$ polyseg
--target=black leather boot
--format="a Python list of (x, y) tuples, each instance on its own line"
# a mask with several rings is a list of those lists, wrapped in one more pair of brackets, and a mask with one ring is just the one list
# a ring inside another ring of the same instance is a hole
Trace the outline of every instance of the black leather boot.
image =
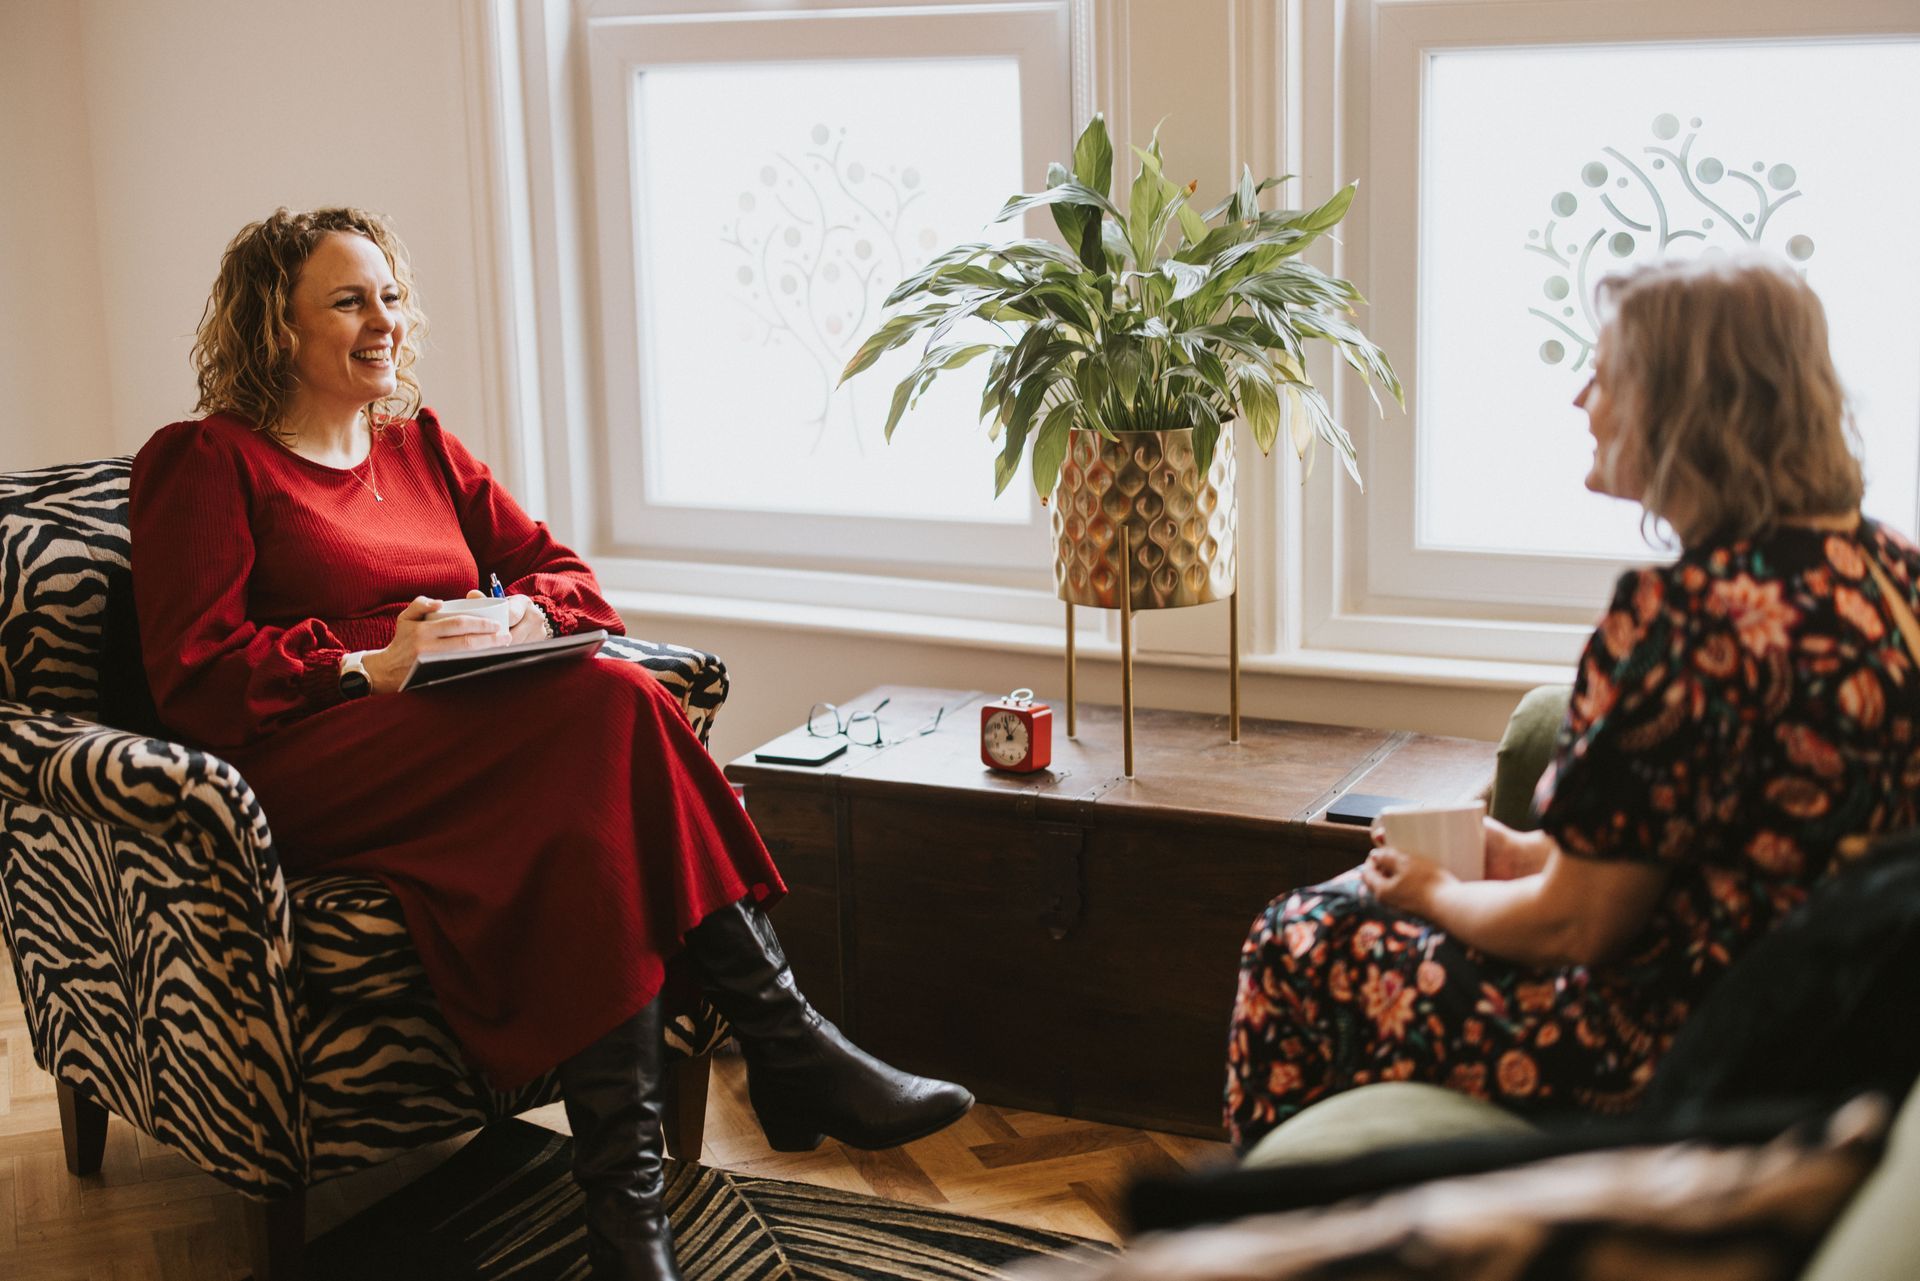
[(574, 1177), (585, 1195), (588, 1254), (592, 1281), (680, 1281), (664, 1202), (661, 1076), (661, 1003), (657, 1000), (558, 1067), (564, 1106), (574, 1135)]
[(758, 907), (744, 900), (714, 912), (686, 935), (687, 948), (702, 972), (708, 993), (739, 1039), (748, 1066), (750, 1099), (769, 1144), (777, 1151), (809, 1151), (829, 1136), (856, 1148), (881, 1149), (900, 1145), (938, 1131), (966, 1114), (974, 1097), (959, 1085), (900, 1072), (859, 1049), (812, 1007), (798, 988), (770, 922)]

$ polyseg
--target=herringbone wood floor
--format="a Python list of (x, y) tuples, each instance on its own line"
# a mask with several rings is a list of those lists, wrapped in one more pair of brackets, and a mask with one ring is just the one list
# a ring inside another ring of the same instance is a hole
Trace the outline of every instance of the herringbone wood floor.
[[(101, 1174), (76, 1180), (65, 1167), (52, 1079), (35, 1067), (10, 963), (0, 951), (0, 1277), (8, 1281), (231, 1281), (248, 1273), (239, 1197), (178, 1155), (115, 1119), (111, 1126)], [(859, 1152), (830, 1142), (811, 1154), (777, 1154), (765, 1145), (746, 1101), (744, 1066), (731, 1056), (716, 1060), (703, 1159), (707, 1164), (763, 1176), (802, 1181), (1106, 1240), (1118, 1240), (1119, 1197), (1131, 1176), (1196, 1167), (1228, 1159), (1225, 1144), (982, 1105), (949, 1130), (892, 1152)], [(315, 1236), (425, 1172), (465, 1141), (454, 1140), (317, 1188), (309, 1197), (308, 1232)], [(568, 1127), (558, 1104), (526, 1115), (561, 1132)]]

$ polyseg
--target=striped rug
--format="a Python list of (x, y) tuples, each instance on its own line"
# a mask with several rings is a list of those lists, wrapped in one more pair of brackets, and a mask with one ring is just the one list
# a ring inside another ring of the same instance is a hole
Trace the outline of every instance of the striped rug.
[[(1079, 1238), (935, 1211), (884, 1199), (779, 1180), (739, 1176), (693, 1163), (668, 1161), (667, 1192), (680, 1266), (686, 1281), (782, 1281), (789, 1279), (920, 1281), (992, 1278), (1020, 1260), (1091, 1245)], [(322, 1236), (309, 1247), (309, 1276), (350, 1281), (465, 1279), (492, 1281), (586, 1281), (582, 1201), (570, 1175), (571, 1139), (521, 1120), (490, 1125), (437, 1169)]]

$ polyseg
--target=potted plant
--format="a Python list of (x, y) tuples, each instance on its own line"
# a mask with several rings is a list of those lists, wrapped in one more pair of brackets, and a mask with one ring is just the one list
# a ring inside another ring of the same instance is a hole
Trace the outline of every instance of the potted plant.
[[(1096, 114), (1076, 142), (1071, 172), (1058, 162), (1049, 166), (1046, 191), (1010, 197), (995, 220), (1004, 221), (1038, 205), (1048, 205), (1068, 247), (1039, 239), (957, 245), (896, 286), (885, 303), (896, 311), (864, 342), (847, 365), (841, 381), (872, 365), (883, 353), (927, 333), (924, 355), (896, 389), (885, 428), (888, 439), (908, 409), (939, 373), (990, 355), (981, 415), (1003, 444), (996, 466), (996, 493), (1005, 490), (1031, 440), (1034, 484), (1044, 498), (1054, 487), (1072, 428), (1114, 437), (1125, 431), (1192, 430), (1195, 461), (1204, 472), (1230, 422), (1243, 418), (1264, 454), (1285, 430), (1303, 460), (1316, 437), (1334, 447), (1356, 483), (1360, 481), (1353, 444), (1304, 370), (1305, 347), (1315, 339), (1332, 343), (1350, 366), (1400, 399), (1400, 386), (1385, 355), (1348, 319), (1362, 298), (1353, 285), (1301, 261), (1300, 253), (1344, 218), (1354, 195), (1351, 183), (1315, 210), (1261, 210), (1260, 196), (1286, 179), (1254, 181), (1248, 169), (1225, 200), (1202, 215), (1188, 204), (1198, 182), (1179, 185), (1165, 177), (1157, 136), (1142, 150), (1125, 214), (1110, 199), (1113, 153), (1102, 115)], [(999, 337), (970, 343), (940, 341), (970, 317), (998, 326)]]
[[(1232, 424), (1243, 419), (1264, 454), (1284, 431), (1304, 461), (1317, 438), (1332, 446), (1357, 484), (1360, 480), (1353, 443), (1304, 368), (1309, 343), (1329, 342), (1366, 381), (1377, 406), (1381, 385), (1399, 402), (1401, 387), (1386, 357), (1349, 318), (1362, 297), (1352, 284), (1305, 263), (1300, 254), (1344, 218), (1356, 189), (1351, 183), (1316, 209), (1261, 209), (1261, 195), (1286, 179), (1255, 181), (1247, 167), (1224, 201), (1203, 215), (1188, 204), (1198, 185), (1167, 179), (1156, 133), (1139, 158), (1124, 214), (1111, 197), (1114, 152), (1102, 116), (1096, 113), (1075, 144), (1072, 167), (1049, 165), (1046, 191), (1008, 198), (996, 222), (1046, 204), (1066, 244), (1036, 239), (958, 245), (899, 283), (885, 301), (892, 312), (849, 360), (841, 382), (872, 365), (882, 354), (925, 334), (924, 354), (895, 390), (885, 428), (887, 438), (938, 374), (989, 357), (981, 414), (1001, 446), (995, 465), (996, 494), (1005, 490), (1031, 442), (1033, 483), (1044, 500), (1051, 496), (1059, 593), (1066, 602), (1122, 608), (1123, 644), (1130, 609), (1196, 604), (1233, 595), (1236, 586)], [(962, 324), (991, 336), (947, 341)]]

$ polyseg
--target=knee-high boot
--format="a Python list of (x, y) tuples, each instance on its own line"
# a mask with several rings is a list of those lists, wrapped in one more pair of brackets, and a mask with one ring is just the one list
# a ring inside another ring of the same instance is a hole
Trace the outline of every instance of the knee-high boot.
[(798, 988), (771, 924), (758, 907), (744, 900), (714, 912), (686, 935), (687, 949), (701, 970), (711, 999), (739, 1036), (748, 1068), (750, 1101), (772, 1148), (782, 1151), (810, 1150), (827, 1135), (860, 1149), (894, 1147), (940, 1130), (965, 1114), (974, 1100), (961, 1086), (899, 1071), (859, 1049), (812, 1007)]
[(662, 1015), (658, 1000), (558, 1067), (563, 1099), (574, 1140), (574, 1175), (585, 1196), (589, 1262), (593, 1281), (679, 1281), (664, 1202), (661, 1076)]

